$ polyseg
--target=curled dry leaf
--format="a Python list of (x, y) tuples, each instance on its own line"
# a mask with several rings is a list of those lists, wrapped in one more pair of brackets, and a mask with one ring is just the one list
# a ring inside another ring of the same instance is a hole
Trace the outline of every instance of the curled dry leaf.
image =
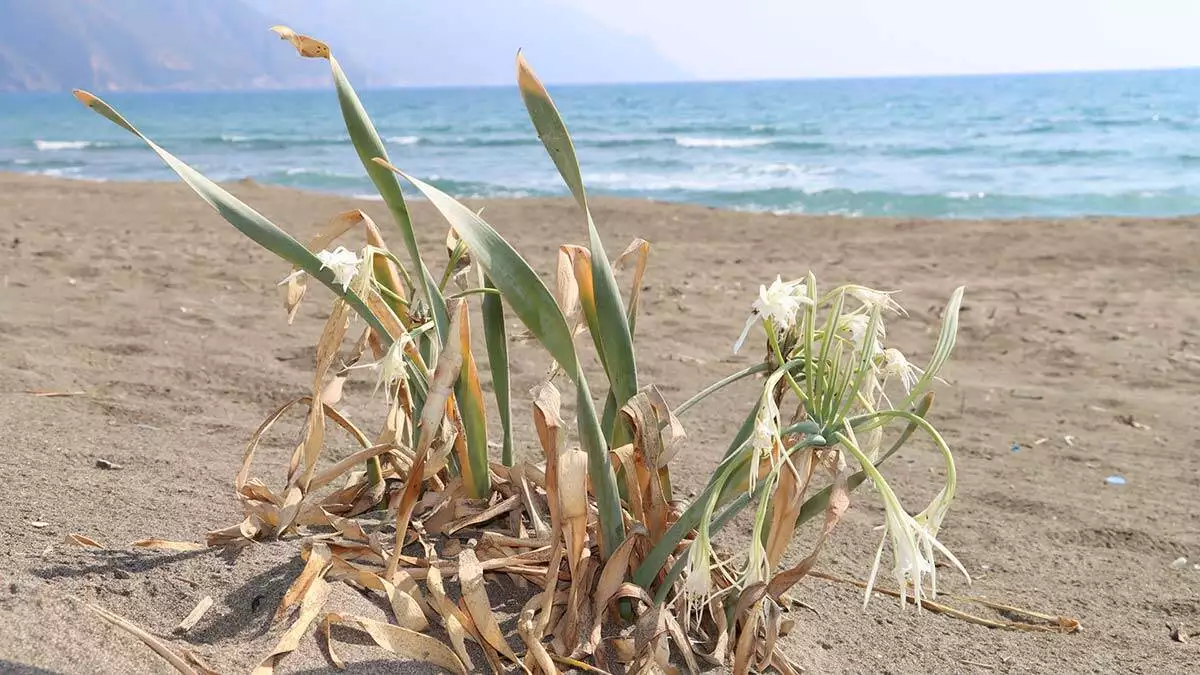
[(155, 549), (165, 551), (197, 551), (204, 548), (204, 545), (196, 542), (172, 542), (166, 539), (138, 539), (137, 542), (130, 542), (130, 549)]
[(317, 542), (310, 548), (305, 566), (283, 596), (273, 618), (273, 622), (278, 622), (285, 616), (289, 608), (307, 594), (313, 583), (323, 575), (329, 566), (331, 558), (331, 553), (329, 548), (326, 544)]
[(450, 535), (469, 526), (489, 522), (507, 513), (522, 508), (521, 495), (514, 495), (487, 508), (455, 521), (447, 526), (444, 530), (445, 534)]
[(776, 573), (768, 584), (768, 594), (777, 601), (781, 598), (783, 594), (797, 583), (812, 570), (826, 541), (849, 506), (849, 497), (846, 472), (834, 470), (834, 477), (827, 506), (825, 523), (812, 552), (794, 567)]
[(299, 614), (296, 620), (284, 634), (272, 652), (252, 671), (252, 675), (271, 675), (275, 672), (275, 668), (285, 655), (295, 650), (302, 638), (313, 621), (327, 602), (330, 591), (330, 585), (322, 578), (317, 578), (312, 581), (303, 597)]
[(368, 634), (378, 646), (401, 658), (426, 663), (430, 663), (455, 673), (466, 675), (467, 671), (463, 664), (451, 649), (435, 638), (401, 627), (361, 617), (331, 613), (325, 618), (328, 624), (341, 624), (356, 628)]
[(634, 270), (631, 282), (631, 288), (627, 311), (629, 319), (631, 332), (635, 327), (635, 319), (640, 302), (640, 296), (642, 288), (642, 283), (647, 267), (650, 248), (650, 242), (640, 238), (635, 238), (614, 262), (613, 267), (619, 269), (623, 268), (631, 258), (634, 262)]
[(428, 570), (427, 581), (427, 586), (433, 599), (433, 605), (438, 614), (442, 617), (444, 627), (449, 635), (454, 651), (468, 669), (474, 670), (474, 665), (464, 643), (467, 633), (458, 607), (448, 599), (444, 589), (441, 573), (437, 565), (431, 565)]
[(475, 626), (481, 636), (489, 645), (517, 665), (528, 671), (506, 642), (490, 604), (484, 584), (483, 569), (473, 549), (464, 549), (459, 555), (459, 581), (462, 594), (462, 599)]
[(64, 538), (64, 543), (89, 548), (103, 549), (105, 547), (93, 539), (84, 535), (69, 533)]
[(536, 616), (541, 605), (541, 599), (538, 595), (526, 601), (518, 620), (518, 632), (527, 647), (526, 661), (533, 661), (544, 675), (555, 675), (559, 672), (541, 639), (542, 635), (541, 624), (537, 621)]
[(591, 654), (599, 644), (601, 636), (601, 626), (610, 602), (621, 588), (629, 571), (631, 558), (635, 548), (646, 535), (645, 526), (637, 525), (629, 533), (625, 541), (618, 547), (604, 564), (593, 592), (592, 624), (586, 634), (581, 648), (584, 653)]
[(327, 614), (321, 622), (320, 626), (327, 652), (330, 661), (337, 670), (345, 670), (345, 663), (334, 648), (331, 632), (332, 623), (331, 618), (338, 616), (334, 614)]
[(305, 35), (297, 34), (290, 27), (279, 25), (270, 27), (272, 31), (279, 35), (281, 39), (289, 41), (297, 50), (300, 55), (307, 58), (330, 58), (331, 53), (329, 48), (325, 43)]
[(587, 453), (580, 449), (576, 448), (561, 452), (558, 458), (557, 490), (559, 507), (568, 560), (573, 571), (577, 568), (582, 559), (587, 537), (587, 516), (588, 512), (587, 491)]
[(781, 470), (772, 504), (772, 508), (768, 539), (766, 545), (766, 557), (769, 569), (774, 572), (793, 538), (799, 513), (804, 501), (804, 497), (816, 467), (816, 458), (813, 448), (806, 448), (800, 454), (798, 461), (786, 462)]

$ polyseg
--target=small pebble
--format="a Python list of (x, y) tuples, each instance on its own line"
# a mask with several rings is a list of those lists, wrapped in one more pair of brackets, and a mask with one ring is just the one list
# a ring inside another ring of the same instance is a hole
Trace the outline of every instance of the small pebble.
[(1180, 570), (1187, 569), (1188, 561), (1186, 557), (1179, 557), (1171, 563), (1172, 569)]
[(95, 463), (96, 468), (104, 470), (121, 470), (123, 466), (105, 459), (97, 459)]
[(49, 523), (41, 521), (33, 521), (29, 523), (31, 527), (41, 529), (49, 526)]
[(126, 571), (122, 569), (114, 569), (113, 576), (117, 579), (130, 579), (130, 574)]
[(1121, 486), (1126, 485), (1126, 480), (1123, 476), (1117, 475), (1113, 475), (1106, 478), (1105, 481), (1106, 484), (1116, 486)]

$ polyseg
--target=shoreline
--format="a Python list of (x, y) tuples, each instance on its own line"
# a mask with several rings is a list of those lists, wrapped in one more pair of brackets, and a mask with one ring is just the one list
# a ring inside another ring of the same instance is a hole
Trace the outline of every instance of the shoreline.
[[(855, 215), (840, 213), (806, 213), (785, 211), (755, 210), (640, 197), (614, 196), (598, 193), (589, 195), (589, 201), (602, 203), (618, 209), (622, 203), (645, 204), (665, 208), (695, 209), (741, 215), (807, 219), (840, 219), (854, 223), (872, 221), (887, 223), (922, 221), (942, 223), (977, 223), (986, 222), (1009, 223), (1048, 222), (1094, 222), (1135, 220), (1160, 223), (1189, 221), (1200, 218), (1200, 212), (1161, 216), (1151, 216), (1116, 214), (1083, 214), (1063, 216), (1030, 215), (1007, 217), (982, 216), (978, 217), (950, 217), (919, 215), (901, 216)], [(183, 185), (178, 179), (151, 180), (125, 180), (49, 175), (0, 169), (0, 182), (24, 180), (105, 185), (140, 186), (155, 189), (171, 185)], [(297, 193), (314, 198), (349, 200), (366, 203), (382, 204), (382, 198), (375, 195), (332, 192), (263, 182), (250, 177), (216, 182), (225, 188), (248, 187)], [(455, 197), (463, 202), (480, 203), (575, 203), (565, 190), (561, 196), (545, 196), (497, 197), (483, 196)], [(415, 203), (427, 203), (423, 197), (412, 193), (411, 188), (404, 194), (407, 201)]]

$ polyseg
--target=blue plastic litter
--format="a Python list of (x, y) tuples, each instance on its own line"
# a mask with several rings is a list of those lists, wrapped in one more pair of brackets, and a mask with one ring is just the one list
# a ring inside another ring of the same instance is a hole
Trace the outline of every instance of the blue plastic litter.
[(1126, 485), (1126, 480), (1123, 476), (1117, 475), (1108, 476), (1105, 480), (1106, 484), (1116, 486), (1121, 486)]
[(1010, 452), (1016, 453), (1020, 451), (1022, 446), (1018, 443), (1014, 442), (1011, 446), (1010, 450), (1012, 451)]

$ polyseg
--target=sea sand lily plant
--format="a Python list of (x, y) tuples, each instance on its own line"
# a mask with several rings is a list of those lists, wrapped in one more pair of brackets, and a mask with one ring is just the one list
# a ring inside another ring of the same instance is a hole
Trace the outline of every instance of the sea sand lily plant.
[[(956, 491), (954, 459), (944, 439), (926, 419), (937, 375), (953, 351), (963, 288), (952, 292), (930, 360), (919, 368), (887, 341), (886, 320), (903, 311), (890, 293), (852, 284), (822, 289), (813, 273), (793, 280), (775, 279), (762, 285), (734, 351), (761, 345), (764, 358), (697, 393), (673, 410), (656, 386), (639, 378), (633, 337), (650, 244), (638, 239), (613, 262), (593, 219), (571, 138), (545, 88), (518, 54), (518, 87), (537, 133), (579, 207), (588, 244), (561, 246), (552, 290), (488, 221), (441, 190), (395, 167), (354, 90), (326, 44), (283, 27), (273, 28), (304, 56), (328, 60), (350, 139), (398, 229), (403, 251), (389, 248), (379, 227), (361, 210), (339, 214), (307, 246), (149, 139), (100, 98), (77, 90), (79, 101), (144, 141), (180, 178), (234, 227), (294, 267), (283, 281), (290, 322), (311, 278), (329, 288), (335, 299), (317, 346), (311, 391), (273, 411), (248, 442), (234, 486), (245, 512), (241, 523), (208, 534), (209, 546), (236, 546), (265, 537), (299, 539), (305, 566), (280, 603), (275, 618), (297, 617), (254, 673), (269, 673), (318, 620), (332, 661), (341, 665), (328, 626), (341, 623), (364, 631), (382, 648), (459, 673), (483, 669), (554, 673), (569, 669), (645, 672), (697, 671), (700, 661), (745, 671), (798, 672), (778, 647), (788, 628), (789, 591), (810, 572), (856, 488), (867, 481), (886, 509), (875, 561), (866, 561), (868, 601), (881, 569), (889, 570), (903, 605), (936, 595), (936, 555), (963, 569), (936, 536)], [(761, 382), (761, 390), (697, 498), (688, 502), (674, 491), (670, 462), (682, 446), (683, 420), (704, 399), (746, 379)], [(532, 462), (514, 453), (514, 421), (506, 323), (514, 315), (548, 354), (550, 376), (530, 392), (528, 403), (541, 456)], [(930, 505), (911, 516), (879, 469), (916, 434), (925, 435), (942, 454), (944, 483)], [(303, 427), (282, 483), (272, 486), (250, 475), (256, 448), (269, 428), (293, 409), (304, 412)], [(419, 249), (400, 180), (411, 184), (450, 223), (445, 271), (435, 276)], [(338, 410), (346, 380), (367, 369), (388, 407), (374, 434)], [(332, 587), (341, 583), (385, 597), (394, 615), (390, 622), (323, 612)], [(514, 625), (520, 642), (510, 643), (491, 607), (486, 579), (519, 578), (531, 592)], [(347, 432), (362, 448), (337, 462), (321, 461), (331, 423)], [(742, 551), (717, 549), (713, 537), (742, 513), (752, 523)], [(795, 565), (784, 561), (803, 524), (820, 515), (824, 522)], [(585, 377), (579, 334), (586, 332), (602, 367), (602, 390)], [(572, 428), (562, 417), (561, 389), (574, 396)], [(616, 276), (619, 267), (633, 268), (627, 296)], [(484, 397), (480, 370), (486, 362), (494, 400)], [(366, 245), (349, 249), (347, 234), (361, 229)], [(482, 329), (486, 354), (477, 354), (471, 333)], [(502, 435), (493, 439), (487, 419), (497, 414)], [(176, 656), (171, 662), (186, 672), (202, 672)], [(446, 591), (451, 579), (458, 583), (458, 601)], [(427, 634), (436, 624), (450, 640)]]

